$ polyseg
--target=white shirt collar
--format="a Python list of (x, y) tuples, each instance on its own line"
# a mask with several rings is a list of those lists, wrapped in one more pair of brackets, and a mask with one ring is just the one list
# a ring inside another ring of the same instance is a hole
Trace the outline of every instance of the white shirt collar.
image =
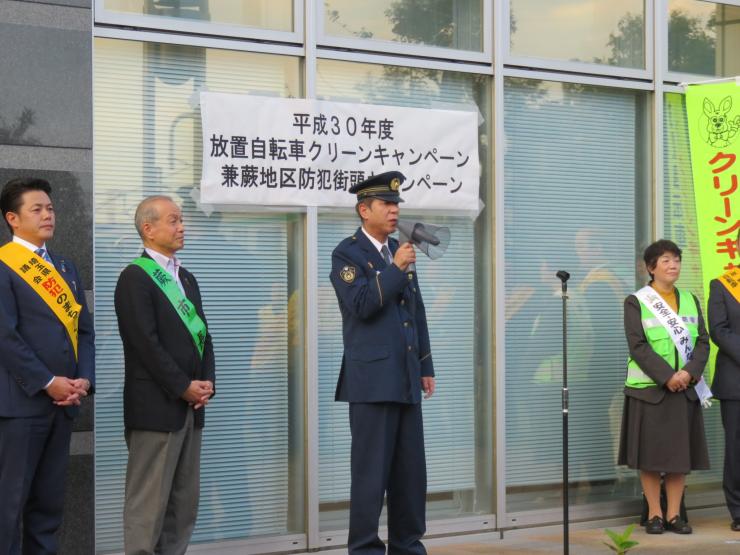
[(388, 247), (390, 253), (389, 243), (387, 237), (385, 242), (381, 243), (366, 231), (364, 227), (360, 227), (362, 231), (380, 253), (383, 246)]
[(176, 256), (170, 258), (163, 254), (150, 248), (145, 248), (146, 253), (165, 269), (172, 272), (177, 276), (178, 271), (181, 264), (179, 260)]
[(25, 247), (34, 252), (40, 248), (42, 248), (48, 251), (46, 248), (45, 242), (41, 247), (39, 247), (17, 236), (13, 235), (12, 241)]

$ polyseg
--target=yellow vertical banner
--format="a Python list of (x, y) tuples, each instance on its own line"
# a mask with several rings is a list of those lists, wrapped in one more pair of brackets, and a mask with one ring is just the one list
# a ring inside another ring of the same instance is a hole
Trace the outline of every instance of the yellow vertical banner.
[(740, 267), (740, 254), (737, 247), (737, 239), (740, 228), (740, 192), (738, 188), (740, 141), (740, 77), (729, 82), (688, 85), (686, 92), (687, 123), (689, 134), (698, 236), (705, 300), (708, 296), (709, 282), (730, 269)]

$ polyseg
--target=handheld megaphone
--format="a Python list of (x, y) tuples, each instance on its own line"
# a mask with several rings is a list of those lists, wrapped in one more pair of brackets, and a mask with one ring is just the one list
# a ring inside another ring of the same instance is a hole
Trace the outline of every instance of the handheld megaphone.
[[(440, 258), (446, 251), (448, 247), (451, 235), (449, 228), (445, 227), (399, 219), (397, 223), (397, 227), (399, 232), (399, 239), (401, 243), (410, 242), (430, 258), (433, 260)], [(415, 264), (411, 264), (406, 271), (415, 272)]]

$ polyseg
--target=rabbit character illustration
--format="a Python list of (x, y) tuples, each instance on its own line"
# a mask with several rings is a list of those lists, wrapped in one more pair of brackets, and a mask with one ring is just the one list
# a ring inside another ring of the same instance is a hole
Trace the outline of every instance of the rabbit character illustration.
[(704, 98), (703, 111), (708, 120), (707, 125), (708, 138), (707, 142), (714, 147), (723, 147), (729, 145), (731, 141), (737, 133), (740, 127), (740, 115), (735, 117), (733, 121), (730, 120), (728, 115), (732, 107), (732, 98), (729, 95), (720, 102), (718, 109), (708, 98)]

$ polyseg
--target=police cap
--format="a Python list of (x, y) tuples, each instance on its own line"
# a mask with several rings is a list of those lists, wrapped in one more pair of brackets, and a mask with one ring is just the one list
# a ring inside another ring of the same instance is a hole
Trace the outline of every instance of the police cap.
[(404, 202), (399, 193), (401, 183), (405, 180), (405, 176), (401, 172), (395, 171), (390, 171), (375, 175), (351, 187), (349, 192), (357, 195), (358, 202), (367, 198), (376, 198), (396, 203)]

